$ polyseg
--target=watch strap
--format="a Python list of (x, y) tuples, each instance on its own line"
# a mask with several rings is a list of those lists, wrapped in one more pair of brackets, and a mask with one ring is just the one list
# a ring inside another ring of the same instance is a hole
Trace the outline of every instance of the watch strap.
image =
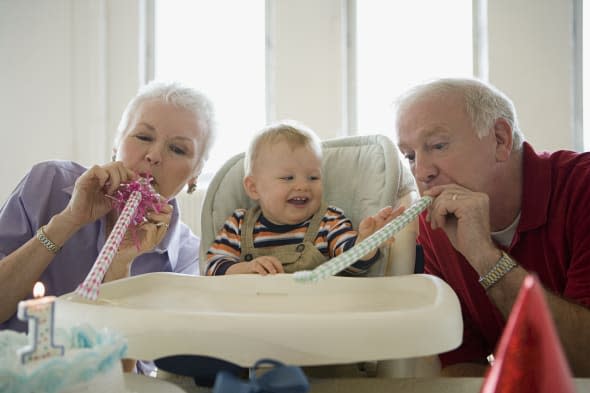
[(502, 254), (500, 258), (489, 272), (479, 278), (479, 283), (483, 286), (486, 291), (499, 281), (501, 278), (518, 265), (506, 252), (502, 251)]

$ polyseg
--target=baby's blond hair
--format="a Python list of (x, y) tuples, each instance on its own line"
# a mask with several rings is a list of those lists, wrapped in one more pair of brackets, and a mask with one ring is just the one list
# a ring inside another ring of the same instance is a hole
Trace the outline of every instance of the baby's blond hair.
[(311, 148), (317, 156), (321, 159), (322, 155), (321, 141), (314, 131), (308, 127), (298, 122), (291, 120), (284, 120), (270, 125), (264, 128), (257, 133), (251, 141), (245, 155), (244, 163), (245, 177), (252, 174), (253, 165), (257, 158), (263, 146), (276, 143), (281, 141), (285, 141), (292, 147), (299, 147), (303, 146)]

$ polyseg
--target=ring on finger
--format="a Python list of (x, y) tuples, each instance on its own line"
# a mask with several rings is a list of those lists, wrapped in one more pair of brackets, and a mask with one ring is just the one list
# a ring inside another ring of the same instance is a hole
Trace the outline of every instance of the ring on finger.
[(160, 227), (163, 226), (167, 229), (169, 226), (169, 224), (167, 223), (162, 222), (158, 222), (156, 225), (156, 227)]

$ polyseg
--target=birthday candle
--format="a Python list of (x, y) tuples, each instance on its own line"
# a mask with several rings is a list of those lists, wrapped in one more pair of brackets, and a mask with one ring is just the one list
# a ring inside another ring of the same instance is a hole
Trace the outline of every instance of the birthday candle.
[(371, 235), (352, 248), (324, 263), (312, 270), (300, 271), (294, 273), (293, 278), (297, 281), (316, 281), (338, 273), (351, 265), (368, 253), (378, 247), (384, 242), (412, 221), (425, 209), (431, 204), (432, 198), (428, 196), (424, 196), (413, 205), (397, 217), (382, 228)]
[(17, 314), (18, 318), (23, 321), (28, 321), (28, 331), (29, 345), (25, 347), (21, 348), (17, 351), (22, 364), (54, 356), (62, 356), (64, 353), (64, 346), (54, 344), (54, 318), (55, 296), (44, 296), (44, 287), (41, 282), (37, 282), (33, 288), (34, 299), (19, 302)]
[(87, 299), (96, 300), (98, 296), (100, 286), (115, 256), (138, 206), (142, 198), (142, 193), (134, 190), (131, 194), (116, 222), (111, 232), (86, 278), (77, 288), (74, 292)]

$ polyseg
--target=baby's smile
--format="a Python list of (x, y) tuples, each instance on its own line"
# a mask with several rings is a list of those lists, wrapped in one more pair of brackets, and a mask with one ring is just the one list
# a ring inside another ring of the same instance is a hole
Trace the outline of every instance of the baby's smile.
[(305, 205), (308, 201), (309, 199), (305, 197), (295, 197), (288, 200), (288, 203), (299, 206), (301, 206)]

